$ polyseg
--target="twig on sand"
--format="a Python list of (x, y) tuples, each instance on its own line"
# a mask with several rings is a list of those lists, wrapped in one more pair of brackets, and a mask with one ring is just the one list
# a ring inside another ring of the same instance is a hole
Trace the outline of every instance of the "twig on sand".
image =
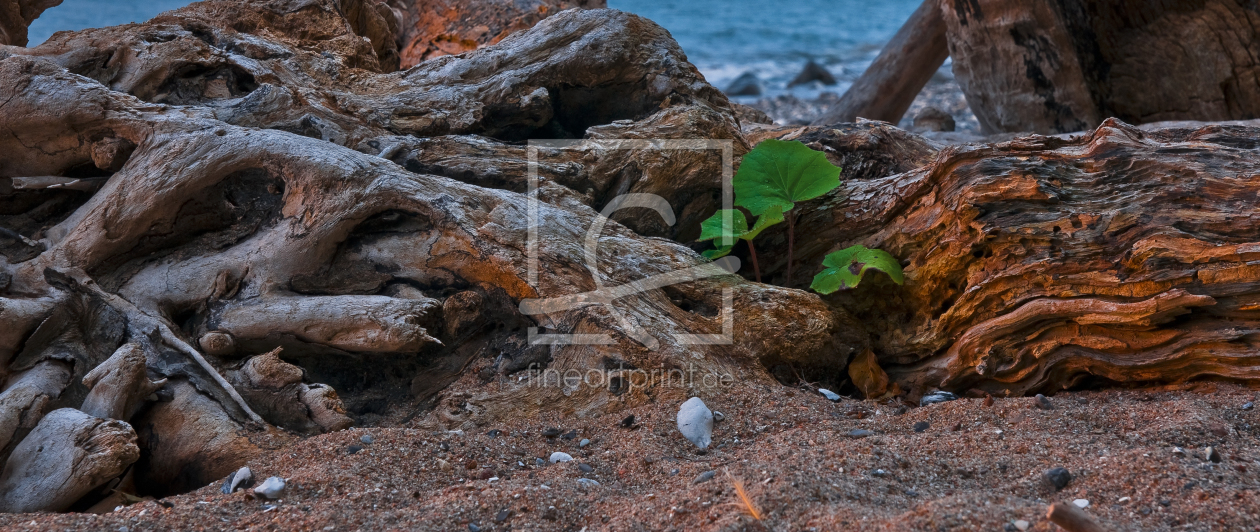
[(1050, 505), (1047, 512), (1048, 519), (1069, 532), (1110, 532), (1109, 529), (1100, 525), (1081, 509), (1074, 504), (1061, 502)]

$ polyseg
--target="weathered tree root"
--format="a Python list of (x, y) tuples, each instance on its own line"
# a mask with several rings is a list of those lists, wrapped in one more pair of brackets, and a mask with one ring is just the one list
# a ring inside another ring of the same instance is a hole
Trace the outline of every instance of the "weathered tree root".
[(0, 475), (0, 512), (62, 511), (103, 482), (119, 475), (139, 457), (135, 431), (125, 422), (97, 418), (73, 409), (61, 409), (48, 413), (13, 452)]
[[(354, 1), (326, 1), (276, 19), (289, 3), (203, 2), (139, 26), (63, 34), (39, 48), (0, 50), (0, 97), (5, 100), (0, 148), (16, 154), (0, 162), (0, 175), (69, 177), (82, 172), (100, 188), (5, 188), (15, 239), (0, 240), (6, 257), (2, 309), (22, 330), (3, 334), (4, 366), (18, 372), (35, 364), (70, 363), (70, 389), (56, 400), (134, 422), (141, 456), (133, 468), (136, 488), (154, 496), (192, 489), (219, 478), (279, 437), (269, 423), (303, 434), (342, 428), (383, 401), (394, 417), (410, 414), (410, 401), (429, 399), (479, 356), (493, 356), (492, 376), (521, 372), (537, 361), (556, 369), (683, 367), (699, 374), (728, 373), (763, 381), (762, 363), (778, 360), (842, 366), (849, 350), (831, 345), (832, 318), (814, 295), (752, 284), (718, 269), (684, 246), (634, 233), (688, 237), (719, 204), (722, 167), (746, 148), (726, 98), (705, 83), (664, 30), (644, 19), (615, 11), (566, 11), (495, 46), (388, 76), (377, 41), (353, 19)], [(576, 410), (604, 408), (625, 389), (611, 385), (573, 392), (523, 383), (463, 402), (463, 414), (444, 407), (427, 422), (458, 425), (481, 422), (545, 395)], [(610, 306), (586, 306), (525, 317), (520, 302), (569, 295), (689, 268), (708, 272), (696, 281), (627, 295)], [(678, 214), (676, 224), (626, 208), (603, 231), (591, 266), (581, 244), (604, 206), (621, 194), (646, 192), (669, 198)], [(63, 325), (86, 323), (87, 315), (59, 310), (82, 299), (118, 321), (108, 338), (85, 332), (70, 357), (31, 344), (53, 346)], [(726, 151), (610, 148), (605, 138), (726, 138)], [(587, 137), (572, 149), (540, 148), (538, 191), (526, 197), (529, 153), (516, 142), (532, 136)], [(529, 345), (530, 327), (545, 333), (607, 334), (612, 345)], [(537, 283), (530, 282), (526, 225), (535, 211), (539, 219)], [(731, 334), (733, 344), (695, 345), (679, 334)], [(791, 332), (778, 330), (784, 321), (802, 324)], [(34, 205), (55, 214), (34, 217)], [(641, 390), (621, 400), (644, 401)], [(49, 309), (67, 316), (49, 322)]]
[[(1094, 132), (1072, 139), (1033, 137), (993, 146), (949, 148), (923, 168), (883, 177), (854, 176), (835, 193), (803, 206), (801, 226), (816, 228), (798, 242), (800, 263), (819, 264), (827, 252), (855, 244), (885, 249), (902, 260), (908, 280), (903, 288), (875, 276), (853, 291), (826, 297), (840, 312), (838, 320), (858, 329), (853, 335), (868, 337), (887, 372), (905, 388), (923, 391), (934, 388), (1020, 394), (1051, 391), (1085, 384), (1179, 382), (1202, 377), (1252, 381), (1260, 377), (1260, 305), (1260, 273), (1252, 265), (1260, 238), (1253, 214), (1259, 206), (1256, 153), (1260, 129), (1241, 126), (1214, 126), (1146, 131), (1110, 119)], [(840, 139), (872, 138), (867, 133), (840, 128), (828, 154), (838, 161), (856, 152)], [(757, 247), (769, 254), (784, 249), (782, 232), (767, 232)], [(801, 137), (814, 138), (830, 128), (813, 128)], [(766, 268), (781, 275), (782, 259)]]

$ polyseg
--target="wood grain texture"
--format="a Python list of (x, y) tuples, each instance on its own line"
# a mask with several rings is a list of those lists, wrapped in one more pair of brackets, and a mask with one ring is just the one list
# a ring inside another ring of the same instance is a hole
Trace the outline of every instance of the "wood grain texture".
[(943, 10), (954, 74), (985, 132), (1014, 132), (1063, 133), (1093, 128), (1110, 116), (1133, 124), (1171, 120), (1231, 120), (1260, 118), (1260, 12), (1253, 3), (1234, 0), (1208, 0), (1189, 2), (1046, 0), (1011, 2), (992, 0), (945, 0)]

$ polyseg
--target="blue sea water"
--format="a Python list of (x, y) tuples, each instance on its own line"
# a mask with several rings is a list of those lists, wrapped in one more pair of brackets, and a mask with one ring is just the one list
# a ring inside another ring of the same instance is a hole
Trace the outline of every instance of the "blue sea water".
[[(786, 84), (811, 58), (827, 67), (841, 82), (837, 87), (801, 87), (791, 92), (807, 97), (821, 90), (842, 91), (870, 64), (880, 48), (900, 27), (919, 4), (920, 0), (796, 0), (781, 2), (762, 0), (608, 0), (609, 7), (636, 13), (653, 20), (667, 29), (682, 46), (690, 61), (697, 66), (711, 83), (722, 88), (745, 71), (752, 71), (762, 79), (769, 95), (784, 93)], [(187, 0), (65, 0), (60, 6), (47, 10), (30, 28), (31, 46), (43, 42), (57, 30), (73, 30), (145, 21), (162, 12), (189, 4)]]

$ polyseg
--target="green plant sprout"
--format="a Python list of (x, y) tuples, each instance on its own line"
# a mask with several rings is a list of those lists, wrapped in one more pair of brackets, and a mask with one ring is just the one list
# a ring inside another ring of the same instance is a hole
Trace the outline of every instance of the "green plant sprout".
[(858, 285), (866, 271), (870, 269), (885, 272), (898, 286), (904, 283), (903, 271), (897, 259), (885, 251), (867, 248), (861, 245), (857, 245), (830, 253), (824, 259), (823, 264), (826, 268), (815, 276), (809, 288), (823, 294), (829, 294), (841, 289), (849, 289)]
[(736, 210), (720, 210), (701, 224), (702, 233), (698, 241), (702, 241), (718, 239), (716, 249), (704, 251), (702, 255), (712, 260), (728, 255), (739, 239), (747, 242), (757, 282), (761, 283), (761, 278), (753, 239), (765, 229), (784, 220), (781, 208), (774, 205), (761, 215), (750, 230), (743, 212)]
[[(751, 228), (743, 212), (736, 209), (720, 210), (702, 223), (699, 241), (716, 240), (716, 248), (702, 252), (704, 256), (712, 260), (728, 255), (740, 239), (747, 242), (756, 280), (762, 282), (753, 240), (767, 228), (784, 221), (788, 223), (788, 255), (786, 285), (791, 287), (794, 256), (795, 202), (817, 198), (839, 187), (840, 168), (832, 164), (823, 153), (813, 150), (800, 142), (769, 139), (759, 144), (747, 154), (733, 180), (735, 204), (758, 218)], [(857, 286), (868, 268), (887, 273), (899, 286), (904, 280), (903, 272), (897, 260), (890, 253), (857, 245), (826, 255), (823, 265), (827, 268), (814, 277), (810, 288), (824, 295)]]
[(794, 257), (794, 232), (797, 213), (793, 210), (797, 202), (817, 198), (839, 187), (839, 176), (841, 169), (830, 162), (822, 152), (816, 151), (799, 142), (768, 139), (759, 144), (745, 156), (733, 180), (736, 205), (746, 209), (755, 216), (761, 216), (776, 207), (783, 213), (788, 226), (788, 256), (785, 286), (791, 286)]

